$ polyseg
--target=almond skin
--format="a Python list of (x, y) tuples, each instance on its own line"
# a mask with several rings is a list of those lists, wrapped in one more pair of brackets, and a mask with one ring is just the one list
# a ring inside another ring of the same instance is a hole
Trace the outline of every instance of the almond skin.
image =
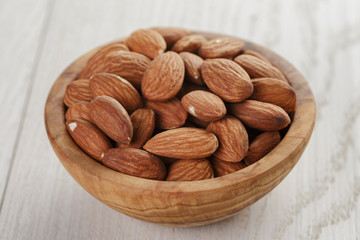
[(294, 89), (288, 84), (280, 80), (272, 78), (256, 78), (252, 80), (254, 88), (253, 92), (250, 98), (254, 100), (271, 103), (278, 106), (282, 107), (286, 112), (290, 113), (295, 111), (296, 105), (296, 95)]
[(110, 96), (116, 100), (125, 108), (127, 112), (132, 113), (137, 109), (142, 107), (142, 100), (137, 90), (126, 80), (116, 75), (107, 73), (95, 73), (90, 79), (90, 88), (92, 96), (95, 97), (103, 95)]
[(208, 59), (204, 61), (201, 67), (201, 73), (204, 81), (211, 91), (218, 95), (224, 100), (230, 102), (239, 102), (244, 100), (252, 95), (253, 87), (250, 78), (246, 71), (234, 62), (230, 60), (226, 59)]
[(243, 161), (237, 162), (233, 162), (223, 161), (215, 157), (212, 157), (211, 159), (211, 163), (213, 168), (215, 177), (218, 177), (226, 175), (237, 171), (242, 169), (246, 167), (246, 166)]
[(179, 127), (183, 125), (184, 125), (188, 115), (186, 111), (182, 106), (181, 102), (177, 98), (173, 98), (165, 102), (160, 102), (146, 101), (146, 107), (151, 109), (155, 112), (156, 118), (156, 126), (162, 129), (170, 129)]
[(70, 84), (67, 87), (64, 97), (64, 104), (69, 107), (74, 103), (84, 101), (89, 102), (92, 98), (89, 86), (89, 80), (87, 79), (80, 79), (74, 81)]
[(236, 39), (228, 37), (224, 37), (220, 38), (216, 38), (209, 41), (203, 44), (202, 45), (199, 51), (200, 56), (204, 58), (231, 58), (237, 55), (243, 49), (244, 45), (245, 45), (243, 41)]
[(153, 137), (144, 145), (144, 149), (154, 154), (165, 157), (183, 159), (194, 159), (207, 157), (214, 153), (218, 146), (218, 141), (215, 135), (204, 130), (195, 128), (187, 128), (183, 127), (165, 131), (158, 134)]
[(140, 87), (141, 83), (144, 73), (151, 61), (149, 58), (141, 54), (133, 52), (117, 51), (107, 55), (104, 61), (104, 68), (103, 72), (111, 73), (119, 76), (124, 78), (129, 81), (132, 85), (136, 87)]
[(255, 51), (249, 50), (245, 50), (244, 49), (243, 54), (251, 55), (256, 57), (270, 64), (272, 63), (269, 61), (269, 60), (259, 53)]
[(93, 74), (98, 72), (102, 72), (104, 68), (104, 61), (107, 55), (111, 54), (112, 52), (123, 51), (129, 51), (129, 50), (126, 45), (119, 43), (115, 43), (104, 46), (103, 48), (102, 48), (97, 52), (88, 60), (87, 64), (80, 74), (78, 78), (84, 78), (89, 79)]
[(275, 78), (283, 81), (287, 83), (288, 83), (287, 79), (286, 78), (282, 72), (277, 68), (269, 63), (255, 56), (247, 54), (242, 54), (238, 56), (233, 60), (237, 63), (253, 78), (262, 78), (266, 77), (271, 78)]
[(119, 143), (116, 147), (123, 148), (142, 148), (144, 144), (148, 141), (153, 133), (155, 126), (155, 113), (150, 109), (143, 108), (137, 110), (130, 115), (131, 123), (132, 121), (133, 131), (133, 135), (132, 140), (129, 145)]
[(172, 164), (169, 168), (168, 174), (166, 180), (167, 181), (190, 181), (208, 179), (213, 177), (213, 170), (210, 163), (207, 159), (181, 159)]
[(189, 30), (183, 28), (173, 27), (155, 27), (151, 28), (151, 29), (156, 31), (160, 33), (164, 39), (169, 50), (174, 44), (174, 43), (185, 36), (190, 34)]
[(119, 102), (112, 98), (108, 96), (98, 96), (91, 101), (89, 106), (90, 112), (90, 118), (94, 124), (95, 124), (108, 136), (117, 142), (126, 144), (130, 144), (133, 134), (133, 127), (129, 116), (125, 109)]
[(106, 151), (102, 160), (104, 165), (122, 173), (134, 176), (148, 179), (159, 180), (163, 180), (166, 175), (166, 169), (164, 163), (160, 159), (153, 155), (143, 150), (131, 148), (125, 148), (123, 149), (116, 148)]
[(154, 59), (157, 56), (163, 54), (166, 49), (166, 43), (163, 37), (156, 31), (148, 29), (141, 29), (132, 33), (125, 41), (125, 43), (131, 51), (139, 53), (144, 55), (150, 58), (150, 59)]
[(93, 158), (100, 161), (105, 152), (112, 147), (111, 143), (107, 136), (97, 127), (93, 124), (87, 121), (80, 119), (71, 119), (66, 122), (67, 129), (69, 133), (78, 146), (86, 153)]
[(182, 38), (177, 41), (172, 48), (172, 51), (180, 53), (181, 52), (187, 52), (196, 53), (202, 45), (204, 43), (208, 41), (201, 35), (195, 34), (193, 35), (189, 35)]
[(216, 95), (207, 91), (197, 90), (198, 91), (193, 91), (185, 95), (181, 100), (181, 102), (185, 110), (193, 116), (203, 121), (209, 122), (218, 120), (225, 116), (226, 112), (226, 108), (224, 102)]
[(66, 112), (65, 117), (66, 120), (75, 119), (80, 119), (88, 121), (91, 121), (89, 115), (89, 102), (78, 102), (71, 105)]
[(273, 104), (267, 103), (262, 102), (254, 100), (247, 100), (240, 103), (231, 104), (228, 109), (231, 113), (242, 121), (246, 125), (253, 128), (263, 131), (276, 131), (284, 128), (288, 126), (291, 121), (287, 113), (280, 107)]
[(200, 68), (203, 63), (203, 59), (195, 54), (187, 52), (182, 52), (178, 55), (183, 59), (185, 66), (185, 71), (186, 79), (187, 79), (191, 82), (198, 85), (205, 85), (205, 84), (201, 76)]
[(141, 87), (144, 97), (152, 101), (165, 101), (175, 97), (181, 88), (184, 79), (185, 71), (184, 63), (181, 57), (177, 53), (173, 52), (167, 52), (155, 58), (149, 65), (147, 69), (144, 74)]
[(267, 154), (273, 149), (275, 148), (277, 144), (281, 141), (281, 137), (278, 131), (275, 131), (271, 132), (265, 132), (257, 136), (251, 143), (249, 147), (249, 150), (244, 160), (246, 165), (250, 165), (256, 162), (262, 158)]
[(221, 160), (231, 162), (240, 162), (245, 156), (248, 150), (249, 144), (248, 135), (244, 126), (241, 121), (231, 116), (227, 116), (222, 119), (218, 121), (212, 122), (207, 126), (206, 131), (214, 133), (217, 137), (219, 142), (219, 146), (214, 155), (216, 157)]

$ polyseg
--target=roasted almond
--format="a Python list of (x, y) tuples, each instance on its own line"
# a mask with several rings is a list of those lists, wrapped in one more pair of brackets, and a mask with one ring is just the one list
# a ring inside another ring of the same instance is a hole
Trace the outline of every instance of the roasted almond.
[(182, 106), (181, 102), (177, 98), (173, 98), (169, 100), (164, 102), (160, 102), (146, 101), (146, 106), (154, 111), (156, 116), (156, 126), (162, 129), (170, 129), (179, 127), (183, 125), (184, 125), (188, 115), (186, 111)]
[(216, 38), (209, 41), (205, 43), (203, 43), (199, 51), (200, 56), (204, 58), (231, 58), (237, 55), (243, 49), (244, 45), (245, 45), (243, 41), (229, 37), (223, 37), (221, 38)]
[(214, 152), (214, 156), (224, 161), (233, 162), (240, 162), (245, 156), (248, 150), (249, 144), (247, 131), (241, 121), (231, 116), (227, 116), (222, 119), (218, 121), (212, 122), (207, 126), (206, 130), (213, 133), (217, 136), (219, 143), (218, 149)]
[(198, 85), (203, 85), (205, 84), (201, 76), (200, 70), (201, 66), (203, 63), (203, 59), (195, 54), (187, 52), (182, 52), (178, 55), (180, 55), (184, 62), (185, 66), (186, 79), (187, 79), (191, 82)]
[(116, 146), (118, 147), (123, 148), (142, 148), (144, 144), (148, 141), (153, 133), (155, 126), (155, 116), (154, 112), (150, 109), (143, 108), (137, 110), (130, 115), (131, 123), (132, 121), (133, 131), (133, 136), (131, 141), (129, 145), (120, 143)]
[(147, 69), (144, 74), (141, 87), (144, 97), (149, 100), (156, 101), (165, 101), (170, 99), (174, 97), (179, 91), (183, 83), (185, 71), (184, 63), (180, 56), (177, 53), (169, 51), (155, 58), (149, 65)]
[(237, 171), (242, 169), (246, 167), (246, 166), (243, 161), (237, 162), (230, 162), (221, 160), (215, 157), (212, 157), (211, 159), (211, 163), (213, 168), (215, 177), (218, 177), (226, 175)]
[(65, 117), (66, 120), (75, 119), (80, 119), (84, 120), (91, 121), (89, 115), (89, 102), (78, 102), (71, 105), (66, 112)]
[(196, 53), (202, 45), (204, 43), (208, 41), (203, 37), (204, 36), (197, 34), (193, 34), (195, 35), (191, 35), (185, 36), (177, 41), (172, 48), (172, 51), (179, 52), (177, 53), (183, 52), (187, 52)]
[(127, 112), (132, 113), (137, 109), (142, 107), (142, 100), (138, 92), (128, 81), (121, 77), (113, 74), (105, 73), (95, 73), (90, 79), (90, 88), (92, 96), (95, 97), (103, 95), (110, 96), (116, 100), (125, 108)]
[(69, 133), (79, 147), (87, 154), (95, 159), (100, 161), (105, 152), (112, 147), (111, 143), (107, 136), (97, 127), (93, 124), (85, 120), (79, 119), (71, 119), (66, 122), (67, 129)]
[(259, 53), (255, 51), (249, 50), (245, 50), (244, 49), (243, 54), (251, 55), (256, 57), (270, 64), (272, 63), (269, 61), (269, 60)]
[(166, 43), (164, 39), (161, 35), (161, 34), (156, 31), (148, 29), (141, 29), (132, 33), (125, 41), (125, 43), (131, 51), (139, 53), (144, 55), (152, 59), (153, 59), (157, 56), (163, 54), (166, 49)]
[(181, 159), (172, 164), (169, 168), (168, 174), (166, 180), (167, 181), (190, 181), (208, 179), (213, 177), (213, 170), (210, 163), (207, 159)]
[(164, 39), (169, 50), (174, 44), (176, 42), (183, 37), (190, 34), (189, 30), (183, 28), (173, 27), (152, 27), (154, 28), (150, 28), (160, 33)]
[(121, 149), (117, 148), (113, 148), (105, 152), (102, 162), (104, 165), (122, 173), (134, 176), (148, 179), (159, 180), (163, 180), (166, 175), (166, 169), (164, 163), (160, 159), (153, 155), (143, 150), (131, 148), (125, 148)]
[(165, 157), (183, 159), (194, 159), (207, 157), (214, 153), (218, 146), (218, 141), (215, 135), (202, 129), (192, 128), (185, 128), (184, 127), (165, 131), (158, 134), (153, 137), (145, 144), (143, 148), (148, 151), (154, 154)]
[(222, 118), (226, 113), (226, 108), (224, 102), (216, 95), (210, 92), (199, 90), (193, 91), (185, 95), (181, 100), (181, 102), (184, 108), (189, 113), (193, 116), (203, 121), (209, 122), (218, 120)]
[(282, 72), (277, 68), (269, 63), (255, 56), (247, 54), (242, 54), (238, 56), (233, 60), (237, 63), (253, 78), (262, 78), (266, 77), (271, 78), (275, 78), (283, 81), (287, 83), (288, 83), (287, 79), (286, 78)]
[(231, 104), (228, 109), (231, 113), (242, 121), (246, 125), (253, 128), (263, 131), (276, 131), (284, 128), (288, 126), (291, 121), (288, 114), (280, 107), (273, 104), (267, 103), (262, 102), (254, 100), (246, 100), (240, 103)]
[(89, 106), (90, 112), (90, 118), (94, 124), (95, 124), (108, 136), (117, 142), (125, 144), (130, 144), (133, 134), (133, 129), (131, 121), (129, 116), (125, 109), (119, 102), (112, 98), (108, 96), (98, 96), (91, 101)]
[(253, 90), (253, 86), (249, 77), (245, 70), (233, 61), (226, 59), (208, 59), (204, 61), (201, 67), (201, 71), (202, 77), (204, 81), (211, 91), (219, 96), (226, 101), (231, 102), (240, 102), (251, 96)]
[(87, 79), (80, 79), (74, 81), (68, 85), (64, 96), (64, 104), (69, 107), (73, 104), (77, 102), (84, 101), (89, 102), (92, 98), (89, 86), (89, 80)]

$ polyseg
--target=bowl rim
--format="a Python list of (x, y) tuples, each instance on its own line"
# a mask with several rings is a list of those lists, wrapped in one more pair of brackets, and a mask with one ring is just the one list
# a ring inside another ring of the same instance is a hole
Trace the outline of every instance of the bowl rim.
[[(66, 68), (57, 79), (50, 90), (45, 106), (45, 124), (48, 137), (55, 152), (64, 166), (80, 185), (84, 185), (69, 171), (68, 167), (72, 165), (81, 168), (83, 172), (81, 174), (99, 181), (110, 182), (115, 185), (125, 185), (135, 189), (171, 193), (192, 193), (208, 191), (215, 191), (221, 188), (231, 187), (242, 182), (246, 184), (246, 182), (253, 183), (259, 175), (265, 174), (270, 170), (287, 164), (286, 160), (297, 152), (303, 151), (310, 137), (314, 127), (316, 116), (316, 110), (314, 98), (308, 83), (299, 71), (285, 59), (270, 50), (266, 48), (251, 42), (234, 36), (229, 36), (231, 37), (243, 40), (245, 44), (244, 50), (253, 50), (258, 52), (268, 58), (272, 64), (279, 68), (285, 75), (294, 89), (297, 96), (297, 107), (291, 124), (286, 134), (279, 144), (268, 154), (257, 162), (238, 171), (224, 176), (204, 180), (192, 181), (178, 181), (176, 182), (145, 179), (124, 174), (113, 170), (101, 164), (84, 153), (76, 144), (68, 133), (66, 127), (64, 114), (65, 112), (65, 107), (63, 103), (63, 98), (67, 85), (75, 79), (88, 60), (101, 46), (83, 55), (77, 59)], [(208, 39), (228, 36), (223, 34), (219, 34), (196, 31), (190, 33), (202, 34)], [(111, 42), (120, 41), (120, 39)]]

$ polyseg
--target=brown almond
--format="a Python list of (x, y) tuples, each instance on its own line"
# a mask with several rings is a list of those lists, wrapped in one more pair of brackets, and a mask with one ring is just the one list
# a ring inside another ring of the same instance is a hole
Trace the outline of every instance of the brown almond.
[(213, 168), (215, 177), (220, 177), (237, 171), (242, 169), (246, 167), (246, 166), (243, 161), (237, 162), (233, 162), (223, 161), (215, 157), (212, 157), (211, 159), (211, 163)]
[(199, 51), (200, 56), (204, 58), (231, 58), (237, 55), (243, 49), (244, 45), (245, 45), (243, 41), (229, 37), (222, 37), (220, 38), (216, 38), (209, 41), (203, 44), (202, 45)]
[(201, 71), (202, 77), (204, 81), (211, 91), (219, 96), (226, 101), (231, 102), (240, 102), (251, 96), (253, 90), (253, 86), (249, 77), (245, 70), (233, 61), (226, 59), (208, 59), (204, 61), (201, 67)]
[(183, 37), (190, 34), (189, 30), (183, 28), (173, 27), (152, 27), (154, 28), (150, 28), (160, 33), (164, 39), (169, 50), (174, 44), (176, 42)]
[(130, 144), (133, 134), (133, 129), (131, 121), (129, 116), (125, 109), (119, 102), (112, 98), (108, 96), (98, 96), (91, 101), (89, 106), (90, 112), (90, 118), (94, 124), (95, 124), (109, 137), (117, 142), (126, 144)]
[(170, 129), (179, 127), (183, 125), (184, 125), (188, 115), (186, 111), (182, 106), (181, 102), (177, 98), (173, 98), (169, 100), (164, 102), (160, 102), (146, 101), (146, 106), (154, 111), (156, 116), (156, 126), (162, 129)]
[(89, 102), (78, 102), (71, 105), (66, 112), (65, 117), (66, 120), (75, 119), (80, 119), (88, 121), (91, 121), (89, 115)]
[(259, 101), (271, 103), (278, 106), (282, 107), (286, 112), (290, 113), (295, 111), (296, 105), (296, 95), (294, 89), (288, 84), (280, 80), (272, 78), (256, 78), (252, 80), (254, 88), (253, 92), (250, 98)]
[(247, 54), (242, 54), (238, 56), (233, 60), (237, 63), (253, 78), (262, 78), (266, 77), (271, 78), (275, 78), (283, 81), (287, 83), (289, 83), (284, 75), (279, 69), (265, 61), (255, 56)]
[(119, 76), (124, 78), (130, 82), (130, 83), (136, 87), (140, 87), (141, 83), (144, 73), (151, 61), (149, 58), (139, 53), (122, 51), (118, 51), (107, 55), (104, 61), (104, 67), (103, 72), (111, 73)]
[(132, 113), (137, 109), (142, 107), (142, 100), (138, 92), (128, 81), (121, 77), (113, 74), (105, 73), (95, 73), (90, 79), (90, 89), (93, 97), (104, 95), (112, 97), (116, 100), (125, 108), (127, 112)]
[(155, 113), (150, 109), (143, 108), (137, 110), (130, 115), (131, 123), (132, 121), (133, 131), (133, 135), (132, 140), (129, 145), (119, 143), (116, 147), (123, 148), (142, 148), (144, 144), (148, 141), (153, 133), (155, 126)]
[(207, 126), (206, 130), (213, 133), (217, 136), (219, 143), (218, 149), (214, 152), (214, 156), (224, 161), (233, 162), (240, 162), (245, 156), (248, 150), (249, 144), (247, 131), (241, 121), (231, 116), (227, 116), (222, 119), (218, 121), (212, 122)]
[(288, 126), (291, 121), (288, 114), (280, 107), (273, 104), (267, 103), (262, 102), (254, 100), (247, 100), (240, 103), (231, 104), (228, 109), (231, 113), (242, 121), (246, 125), (253, 128), (263, 131), (276, 131), (284, 128)]
[(178, 55), (183, 59), (185, 66), (185, 70), (186, 78), (193, 83), (199, 85), (205, 85), (205, 84), (201, 76), (200, 68), (203, 63), (203, 59), (195, 54), (187, 52), (182, 52)]
[(187, 52), (196, 53), (202, 45), (204, 43), (208, 41), (203, 37), (204, 36), (197, 34), (193, 34), (195, 35), (191, 35), (185, 36), (177, 41), (172, 48), (172, 51), (179, 52), (177, 53), (183, 52)]
[(89, 80), (87, 79), (80, 79), (74, 81), (67, 86), (66, 91), (64, 97), (64, 104), (69, 107), (74, 103), (84, 101), (89, 102), (92, 98), (89, 86)]
[(244, 49), (243, 54), (251, 55), (256, 57), (270, 64), (272, 63), (269, 61), (269, 60), (259, 53), (255, 51), (251, 50), (245, 50)]
[(71, 119), (66, 122), (67, 129), (69, 133), (78, 146), (87, 154), (95, 159), (100, 161), (104, 154), (104, 152), (111, 148), (112, 146), (110, 141), (104, 133), (97, 127), (93, 124), (85, 120), (79, 119)]
[(174, 52), (167, 52), (155, 58), (149, 65), (147, 69), (144, 74), (141, 87), (144, 97), (149, 100), (156, 101), (165, 101), (170, 99), (176, 96), (180, 89), (183, 83), (185, 71), (184, 62), (178, 54)]
[(165, 131), (158, 134), (153, 137), (144, 145), (144, 149), (154, 154), (165, 157), (183, 159), (194, 159), (207, 157), (214, 153), (218, 146), (218, 141), (215, 135), (206, 131), (202, 129), (192, 128), (187, 128), (183, 127)]
[(251, 143), (249, 147), (249, 151), (244, 159), (246, 165), (250, 165), (256, 162), (262, 158), (275, 148), (277, 144), (281, 141), (281, 137), (278, 131), (275, 131), (271, 132), (265, 132), (257, 136)]
[(150, 58), (150, 59), (154, 59), (157, 56), (163, 54), (166, 49), (166, 43), (164, 39), (161, 35), (161, 34), (156, 31), (148, 29), (141, 29), (132, 33), (125, 41), (125, 43), (131, 51), (139, 53), (144, 55)]
[(207, 91), (197, 90), (198, 91), (193, 91), (185, 95), (181, 100), (181, 102), (185, 110), (193, 116), (203, 121), (209, 122), (218, 120), (224, 117), (226, 113), (226, 108), (224, 102), (216, 95)]
[(166, 169), (164, 163), (160, 159), (153, 155), (143, 150), (131, 148), (125, 148), (121, 149), (117, 148), (114, 148), (107, 151), (104, 156), (102, 160), (103, 164), (119, 172), (133, 176), (149, 179), (158, 180), (163, 180), (166, 175)]
[(181, 159), (172, 164), (169, 168), (168, 174), (166, 180), (167, 181), (192, 181), (199, 180), (208, 179), (213, 177), (213, 170), (210, 163), (207, 159)]

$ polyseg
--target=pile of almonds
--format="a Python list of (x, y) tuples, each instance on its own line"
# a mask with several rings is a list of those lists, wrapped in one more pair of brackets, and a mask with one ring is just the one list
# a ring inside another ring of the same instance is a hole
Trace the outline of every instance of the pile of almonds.
[(296, 103), (295, 93), (283, 73), (259, 53), (249, 50), (243, 50), (245, 42), (229, 37), (218, 38), (209, 40), (198, 34), (191, 34), (188, 30), (180, 28), (153, 28), (137, 30), (124, 40), (106, 45), (97, 51), (89, 60), (77, 79), (68, 86), (64, 98), (64, 103), (68, 108), (65, 115), (68, 132), (80, 148), (90, 156), (109, 168), (130, 175), (149, 179), (173, 181), (201, 180), (225, 175), (239, 170), (259, 160), (272, 150), (281, 140), (282, 134), (291, 122), (289, 115), (295, 111)]

